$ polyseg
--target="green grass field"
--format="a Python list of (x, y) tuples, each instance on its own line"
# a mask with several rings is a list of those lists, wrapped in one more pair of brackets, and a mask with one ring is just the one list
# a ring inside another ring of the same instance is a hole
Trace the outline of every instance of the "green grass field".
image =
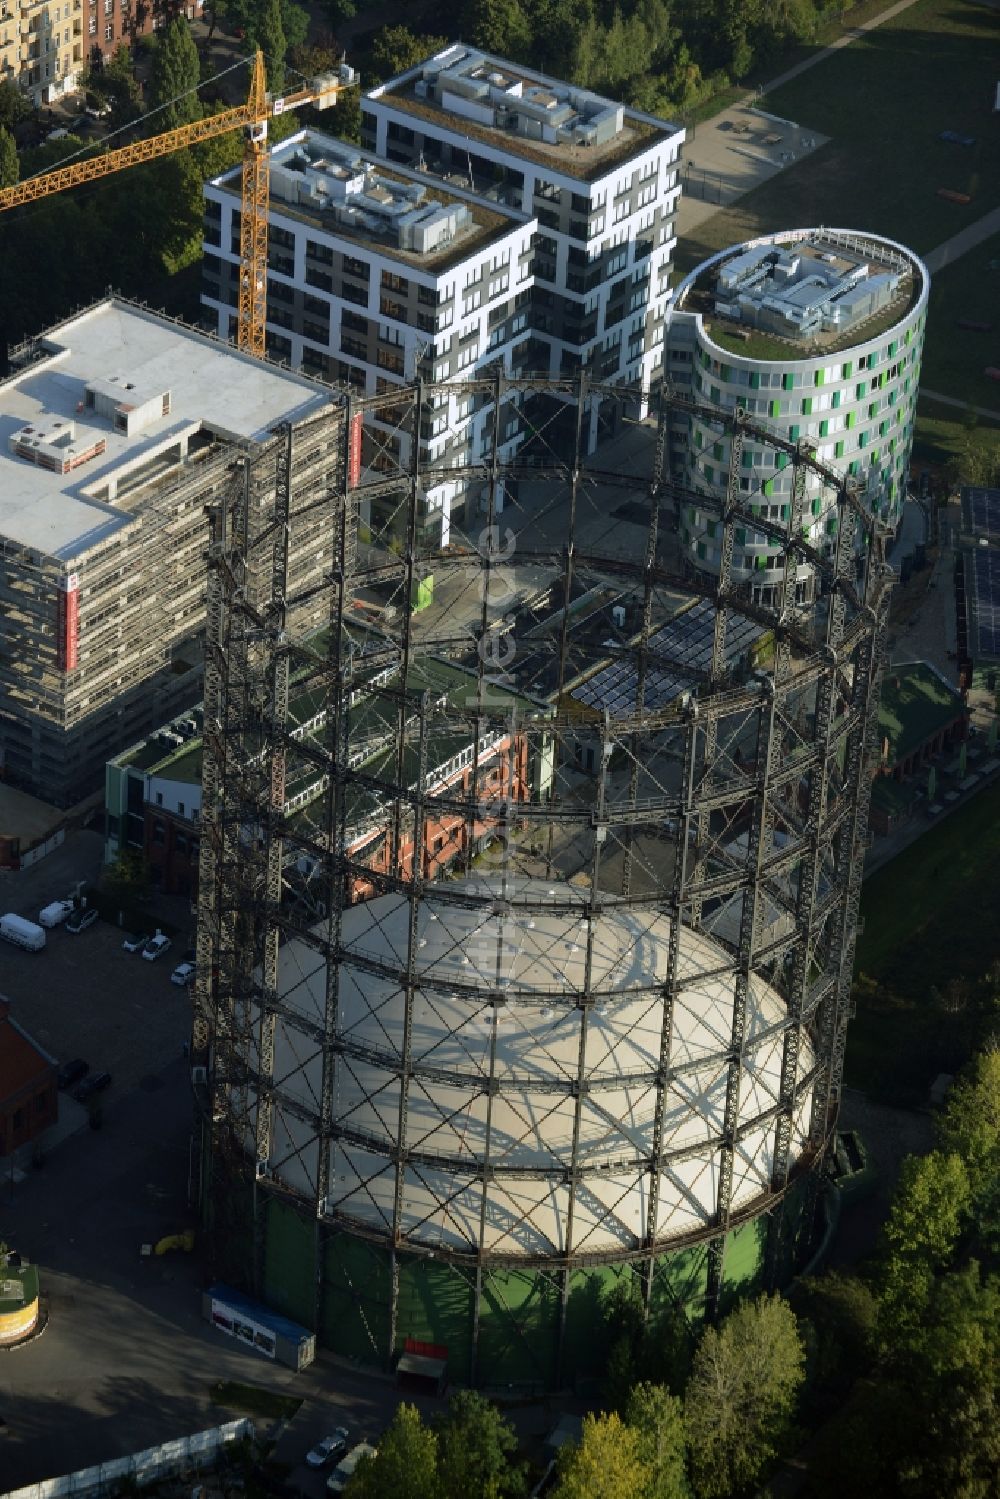
[[(933, 276), (928, 323), (929, 337), (925, 348), (921, 384), (977, 406), (1000, 413), (1000, 382), (989, 379), (982, 372), (987, 365), (1000, 366), (1000, 233)], [(958, 328), (958, 321), (964, 319), (991, 322), (992, 331), (984, 332)], [(990, 261), (998, 262), (998, 268), (990, 271)]]
[(969, 1015), (948, 1013), (937, 998), (953, 979), (980, 980), (1000, 957), (1000, 900), (994, 875), (1000, 861), (1000, 785), (984, 791), (865, 882), (861, 909), (866, 928), (858, 943), (855, 973), (881, 985), (877, 997), (866, 993), (866, 985), (859, 984), (857, 1013), (848, 1033), (845, 1081), (879, 1098), (908, 1103), (923, 1101), (934, 1074), (961, 1066), (973, 1037)]
[[(1000, 12), (962, 0), (917, 0), (917, 4), (764, 99), (764, 109), (830, 136), (831, 143), (704, 222), (678, 245), (678, 270), (685, 271), (718, 248), (781, 227), (822, 224), (851, 227), (887, 235), (925, 253), (1000, 203), (1000, 163), (992, 105), (1000, 52)], [(937, 139), (944, 128), (976, 135), (974, 148), (950, 145)], [(973, 202), (964, 208), (936, 196), (938, 186), (973, 194)]]

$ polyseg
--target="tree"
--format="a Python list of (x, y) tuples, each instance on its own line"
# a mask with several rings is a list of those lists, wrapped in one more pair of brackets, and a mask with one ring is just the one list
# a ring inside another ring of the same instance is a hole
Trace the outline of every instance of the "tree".
[(284, 67), (287, 45), (282, 23), (282, 11), (281, 0), (260, 0), (248, 17), (246, 28), (246, 38), (250, 46), (258, 48), (263, 52), (267, 74), (267, 87), (272, 94), (280, 95), (284, 86), (285, 67)]
[(970, 1205), (971, 1192), (968, 1174), (959, 1155), (934, 1151), (923, 1157), (909, 1157), (904, 1161), (888, 1218), (882, 1230), (880, 1250), (880, 1333), (884, 1342), (899, 1342), (918, 1330), (932, 1289), (935, 1273), (949, 1260), (954, 1251)]
[(403, 1404), (398, 1407), (392, 1422), (380, 1439), (376, 1456), (362, 1458), (344, 1490), (350, 1499), (425, 1499), (438, 1499), (440, 1492), (437, 1473), (437, 1436), (425, 1426), (417, 1409), (413, 1405)]
[(639, 1437), (639, 1456), (647, 1471), (644, 1499), (689, 1499), (690, 1491), (687, 1477), (685, 1432), (681, 1402), (663, 1387), (649, 1383), (640, 1383), (633, 1388), (625, 1410), (625, 1422)]
[(973, 1196), (978, 1198), (996, 1176), (1000, 1162), (1000, 1049), (993, 1048), (978, 1054), (967, 1071), (949, 1091), (937, 1125), (937, 1137), (941, 1150), (960, 1156), (964, 1164)]
[(309, 27), (309, 13), (304, 7), (291, 0), (281, 0), (281, 21), (286, 47), (286, 57), (288, 51), (301, 47), (305, 44)]
[(789, 1435), (796, 1400), (803, 1378), (804, 1350), (794, 1314), (782, 1298), (764, 1296), (736, 1308), (718, 1329), (707, 1328), (696, 1351), (685, 1398), (684, 1414), (695, 1490), (701, 1499), (722, 1499), (755, 1482), (781, 1450)]
[(375, 36), (372, 46), (372, 56), (380, 79), (387, 79), (412, 67), (443, 49), (448, 43), (446, 38), (439, 36), (415, 34), (403, 25), (382, 28)]
[(472, 0), (468, 18), (472, 28), (472, 39), (477, 47), (523, 62), (530, 59), (532, 48), (532, 29), (529, 19), (518, 0)]
[(0, 84), (0, 126), (11, 132), (18, 123), (30, 115), (31, 109), (25, 96), (17, 85), (4, 79)]
[(792, 1301), (805, 1337), (807, 1377), (819, 1409), (828, 1409), (830, 1397), (844, 1396), (856, 1379), (871, 1367), (875, 1356), (875, 1339), (878, 1305), (870, 1286), (856, 1276), (831, 1272), (822, 1276), (806, 1278), (797, 1285)]
[(563, 1447), (559, 1453), (557, 1481), (551, 1499), (646, 1499), (649, 1474), (640, 1456), (640, 1439), (638, 1433), (623, 1423), (617, 1414), (585, 1416), (580, 1442)]
[(200, 64), (198, 51), (186, 21), (177, 17), (160, 34), (153, 58), (149, 89), (151, 106), (160, 110), (157, 125), (158, 130), (169, 130), (201, 118), (202, 107), (196, 92), (200, 82)]
[(517, 1437), (496, 1406), (474, 1391), (461, 1390), (451, 1396), (447, 1412), (435, 1420), (434, 1427), (438, 1443), (438, 1474), (440, 1499), (466, 1499), (473, 1495), (487, 1499), (514, 1499), (525, 1492), (524, 1470), (510, 1461), (517, 1448)]
[(16, 184), (19, 176), (19, 165), (16, 146), (13, 136), (6, 128), (0, 125), (0, 187), (8, 187)]

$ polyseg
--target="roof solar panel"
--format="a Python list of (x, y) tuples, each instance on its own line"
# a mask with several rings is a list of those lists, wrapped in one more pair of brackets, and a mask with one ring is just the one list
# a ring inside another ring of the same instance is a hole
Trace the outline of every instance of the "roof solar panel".
[(976, 652), (979, 657), (1000, 657), (1000, 549), (987, 547), (977, 549), (974, 554), (974, 568), (971, 593), (973, 608), (972, 630), (976, 645)]

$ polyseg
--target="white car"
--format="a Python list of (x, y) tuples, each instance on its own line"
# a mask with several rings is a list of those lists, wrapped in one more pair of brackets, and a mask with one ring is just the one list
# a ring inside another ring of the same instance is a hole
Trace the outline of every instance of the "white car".
[(161, 933), (159, 933), (149, 939), (143, 949), (141, 955), (144, 960), (153, 961), (161, 957), (171, 946), (171, 939)]
[(333, 1432), (314, 1445), (306, 1455), (305, 1462), (311, 1467), (318, 1468), (322, 1467), (334, 1457), (338, 1457), (346, 1451), (349, 1437), (348, 1429), (342, 1428), (336, 1428)]
[(170, 977), (172, 984), (183, 987), (192, 983), (195, 976), (195, 964), (190, 962), (181, 962), (173, 971)]

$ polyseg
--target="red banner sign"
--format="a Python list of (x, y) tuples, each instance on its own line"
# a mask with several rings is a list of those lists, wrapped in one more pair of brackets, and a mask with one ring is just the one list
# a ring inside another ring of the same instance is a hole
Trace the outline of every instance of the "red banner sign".
[(360, 479), (362, 451), (362, 413), (358, 412), (352, 417), (350, 426), (348, 446), (348, 488), (356, 487)]
[(79, 614), (79, 590), (77, 573), (65, 576), (59, 591), (57, 601), (57, 666), (60, 671), (76, 670), (78, 663)]

